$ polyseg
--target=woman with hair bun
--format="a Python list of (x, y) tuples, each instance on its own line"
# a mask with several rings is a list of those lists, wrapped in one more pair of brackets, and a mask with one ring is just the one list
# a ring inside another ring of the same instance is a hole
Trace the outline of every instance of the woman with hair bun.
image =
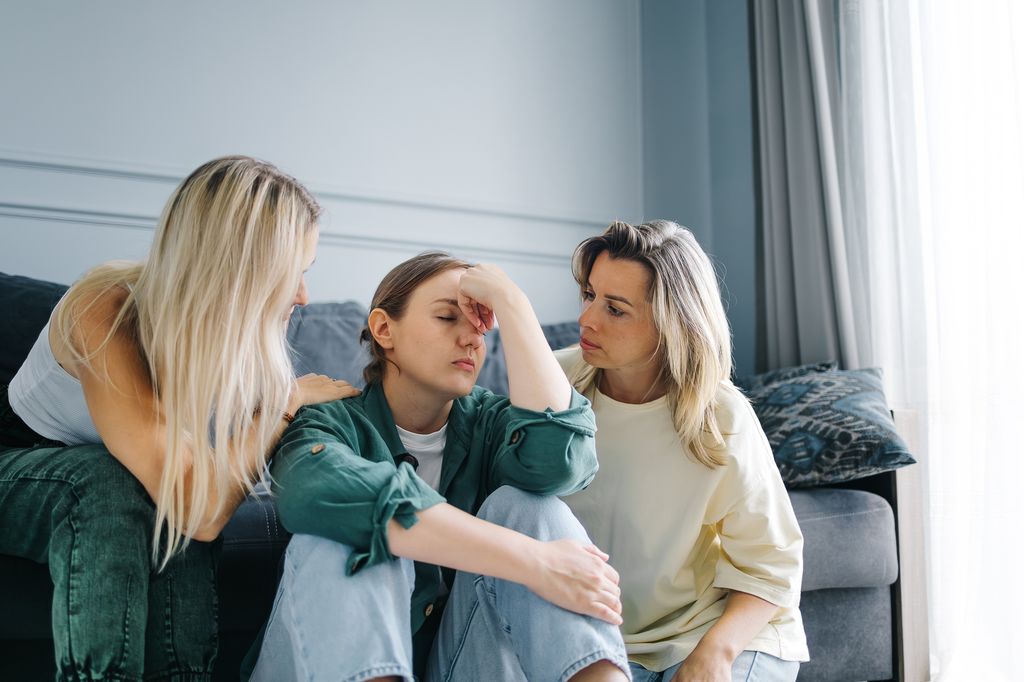
[[(250, 678), (257, 682), (292, 680), (412, 680), (477, 682), (481, 680), (623, 681), (629, 677), (619, 625), (617, 574), (558, 496), (583, 488), (597, 471), (590, 403), (572, 389), (557, 365), (526, 295), (498, 268), (487, 264), (474, 266), (440, 252), (427, 252), (393, 267), (377, 288), (361, 338), (372, 353), (362, 396), (304, 408), (279, 442), (271, 467), (282, 523), (293, 535), (286, 552), (280, 588)], [(487, 354), (483, 336), (499, 318), (509, 380), (508, 398), (474, 385)]]
[(304, 186), (269, 163), (234, 155), (203, 163), (176, 188), (160, 217), (149, 256), (141, 263), (111, 262), (91, 270), (64, 295), (10, 385), (0, 387), (0, 552), (48, 564), (54, 585), (53, 630), (58, 679), (210, 680), (217, 645), (215, 539), (243, 498), (262, 477), (268, 453), (294, 413), (303, 405), (357, 394), (348, 384), (313, 375), (294, 380), (285, 335), (291, 310), (308, 302), (304, 276), (315, 256), (320, 208)]
[(766, 438), (747, 400), (730, 381), (732, 367), (730, 334), (714, 268), (690, 232), (675, 223), (660, 220), (638, 225), (615, 222), (603, 234), (583, 241), (574, 253), (573, 272), (583, 297), (579, 345), (555, 353), (574, 387), (592, 401), (598, 426), (597, 449), (602, 470), (587, 489), (564, 498), (596, 543), (604, 548), (621, 576), (623, 631), (634, 679), (643, 682), (758, 680), (793, 680), (808, 655), (799, 609), (803, 539)]

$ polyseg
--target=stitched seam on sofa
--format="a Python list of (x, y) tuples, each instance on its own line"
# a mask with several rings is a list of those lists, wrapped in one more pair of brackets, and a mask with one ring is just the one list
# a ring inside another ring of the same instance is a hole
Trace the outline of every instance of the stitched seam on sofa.
[(874, 510), (867, 510), (855, 512), (828, 514), (830, 515), (804, 517), (802, 520), (798, 519), (802, 524), (808, 521), (819, 521), (840, 518), (847, 518), (851, 517), (877, 514), (884, 513), (884, 509), (876, 509)]

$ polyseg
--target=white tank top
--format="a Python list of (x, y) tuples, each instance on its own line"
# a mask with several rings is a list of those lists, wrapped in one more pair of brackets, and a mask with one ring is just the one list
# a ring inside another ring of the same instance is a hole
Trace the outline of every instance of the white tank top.
[(88, 410), (81, 383), (56, 362), (49, 341), (49, 321), (41, 331), (28, 356), (8, 386), (10, 404), (14, 412), (34, 431), (43, 437), (70, 445), (76, 445), (102, 442)]

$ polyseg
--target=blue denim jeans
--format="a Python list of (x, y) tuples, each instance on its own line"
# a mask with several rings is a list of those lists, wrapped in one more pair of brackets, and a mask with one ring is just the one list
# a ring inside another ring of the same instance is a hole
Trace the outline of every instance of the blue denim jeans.
[[(293, 537), (286, 552), (284, 572), (252, 680), (258, 682), (325, 679), (354, 682), (387, 675), (413, 680), (409, 606), (415, 578), (413, 562), (401, 559), (367, 568), (352, 576), (345, 576), (344, 567), (351, 548), (322, 538), (300, 535)], [(624, 643), (616, 626), (554, 606), (519, 584), (486, 576), (457, 572), (423, 678), (430, 682), (493, 680), (566, 680), (584, 668), (605, 658), (628, 672)], [(554, 497), (538, 496), (507, 486), (496, 490), (481, 507), (478, 517), (543, 540), (570, 538), (589, 541), (583, 528), (564, 503)]]
[[(799, 669), (799, 663), (780, 659), (763, 652), (747, 650), (742, 652), (736, 659), (732, 667), (732, 682), (795, 682)], [(662, 672), (652, 672), (635, 663), (630, 664), (634, 682), (670, 682), (681, 666), (682, 662)]]

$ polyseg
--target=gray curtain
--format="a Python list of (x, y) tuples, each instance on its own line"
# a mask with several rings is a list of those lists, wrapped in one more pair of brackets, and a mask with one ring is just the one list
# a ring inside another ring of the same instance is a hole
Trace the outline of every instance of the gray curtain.
[(834, 360), (844, 367), (860, 367), (840, 192), (842, 155), (838, 122), (840, 74), (835, 0), (751, 0), (759, 163), (759, 236), (758, 367), (760, 371), (798, 364)]

